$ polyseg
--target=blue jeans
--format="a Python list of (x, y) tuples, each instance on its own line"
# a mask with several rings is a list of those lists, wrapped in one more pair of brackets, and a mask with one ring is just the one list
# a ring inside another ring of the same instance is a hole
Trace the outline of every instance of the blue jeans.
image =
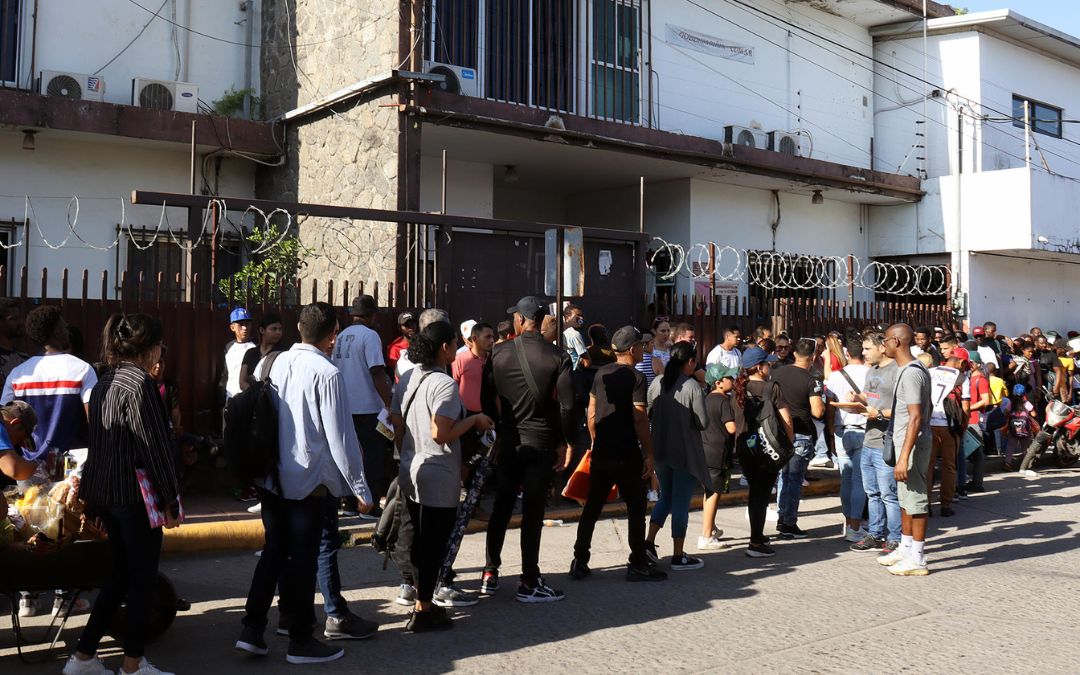
[(814, 439), (806, 435), (796, 434), (794, 442), (795, 453), (779, 474), (778, 489), (778, 496), (779, 524), (790, 525), (797, 525), (799, 505), (801, 498), (802, 485), (810, 459), (814, 456)]
[(862, 519), (866, 500), (861, 471), (861, 453), (865, 431), (857, 428), (847, 428), (835, 436), (835, 443), (836, 459), (841, 476), (841, 497), (842, 511), (846, 519)]
[(672, 519), (672, 539), (681, 539), (686, 536), (689, 508), (693, 492), (697, 482), (693, 475), (683, 468), (676, 467), (665, 463), (658, 463), (654, 469), (660, 486), (660, 493), (651, 515), (651, 522), (662, 527), (669, 514)]
[(828, 447), (825, 439), (824, 424), (815, 420), (814, 423), (817, 430), (817, 439), (814, 446), (814, 454), (813, 459), (828, 459)]
[(338, 501), (334, 499), (327, 499), (324, 509), (319, 550), (317, 579), (319, 588), (324, 600), (324, 610), (327, 616), (338, 618), (345, 617), (348, 613), (347, 603), (341, 594), (341, 584), (337, 556), (342, 543), (338, 525)]
[(901, 512), (897, 495), (897, 487), (893, 467), (888, 466), (883, 460), (882, 449), (865, 446), (861, 453), (861, 473), (862, 483), (868, 500), (869, 516), (869, 533), (876, 538), (899, 542), (901, 537)]

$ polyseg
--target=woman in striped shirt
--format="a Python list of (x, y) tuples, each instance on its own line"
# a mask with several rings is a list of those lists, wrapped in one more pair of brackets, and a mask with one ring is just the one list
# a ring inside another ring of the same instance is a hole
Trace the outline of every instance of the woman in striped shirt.
[(114, 557), (114, 575), (98, 595), (75, 652), (63, 669), (65, 675), (110, 673), (96, 656), (99, 643), (121, 602), (126, 601), (126, 618), (123, 643), (124, 657), (120, 674), (165, 675), (144, 658), (145, 635), (150, 616), (152, 587), (157, 574), (162, 537), (162, 527), (151, 527), (136, 471), (143, 471), (163, 510), (166, 529), (178, 525), (178, 490), (172, 457), (167, 410), (149, 371), (162, 357), (162, 327), (159, 320), (142, 314), (111, 316), (103, 332), (103, 356), (110, 369), (93, 388), (89, 404), (89, 451), (80, 486), (80, 498), (86, 502), (88, 510), (103, 520)]

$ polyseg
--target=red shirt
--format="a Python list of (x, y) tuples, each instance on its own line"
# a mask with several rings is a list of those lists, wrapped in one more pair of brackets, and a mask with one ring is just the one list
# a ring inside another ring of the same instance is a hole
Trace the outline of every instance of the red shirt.
[(471, 351), (467, 350), (457, 354), (452, 366), (452, 376), (459, 386), (459, 393), (463, 404), (468, 412), (481, 412), (481, 390), (483, 369), (486, 359), (478, 358)]
[[(982, 396), (989, 394), (989, 380), (978, 371), (974, 371), (969, 383), (970, 395), (970, 401), (974, 403), (980, 400)], [(972, 410), (969, 417), (969, 426), (978, 426), (980, 419), (980, 413), (990, 408), (985, 408), (982, 410)]]
[(395, 382), (397, 381), (396, 368), (398, 362), (403, 352), (407, 351), (409, 344), (408, 340), (404, 336), (400, 336), (391, 342), (388, 348), (387, 365), (389, 371)]

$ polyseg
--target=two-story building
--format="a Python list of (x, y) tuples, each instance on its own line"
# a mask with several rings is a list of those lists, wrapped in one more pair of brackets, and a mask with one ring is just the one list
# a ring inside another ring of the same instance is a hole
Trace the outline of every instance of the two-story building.
[[(189, 223), (186, 210), (131, 205), (132, 189), (253, 196), (257, 162), (278, 156), (281, 138), (274, 138), (272, 125), (260, 122), (248, 99), (248, 119), (244, 119), (244, 89), (259, 97), (259, 3), (210, 0), (94, 0), (5, 0), (0, 3), (0, 248), (0, 264), (28, 269), (28, 294), (39, 294), (42, 269), (50, 271), (49, 295), (58, 296), (60, 270), (70, 268), (74, 283), (85, 268), (91, 274), (90, 297), (101, 295), (100, 272), (109, 271), (108, 296), (113, 297), (116, 281), (124, 271), (153, 278), (161, 271), (169, 281), (181, 274), (185, 288), (192, 275), (200, 272), (207, 290), (211, 267), (209, 235), (199, 237), (203, 223)], [(219, 279), (239, 266), (235, 243), (225, 239), (216, 265)], [(9, 286), (0, 293), (18, 292), (18, 274), (7, 274)], [(226, 233), (239, 221), (236, 213), (220, 229)]]
[[(1080, 284), (1080, 142), (1074, 113), (1080, 108), (1080, 40), (1008, 10), (930, 19), (925, 36), (922, 21), (873, 28), (877, 92), (924, 92), (925, 96), (906, 93), (899, 105), (876, 97), (876, 164), (886, 170), (913, 165), (914, 156), (926, 154), (925, 198), (918, 204), (870, 208), (871, 256), (913, 262), (945, 262), (951, 264), (960, 307), (965, 305), (971, 322), (996, 321), (1001, 329), (1015, 335), (1036, 325), (1061, 332), (1075, 327), (1077, 306), (1072, 303), (1073, 292)], [(924, 126), (929, 153), (912, 152), (921, 143)]]
[[(263, 99), (269, 115), (283, 119), (288, 129), (286, 166), (260, 172), (259, 194), (303, 202), (439, 211), (496, 219), (524, 224), (549, 222), (647, 232), (696, 253), (698, 263), (709, 241), (728, 247), (719, 263), (721, 276), (739, 276), (724, 289), (741, 297), (789, 295), (848, 298), (848, 284), (816, 289), (812, 280), (843, 274), (849, 255), (865, 266), (873, 253), (870, 209), (918, 204), (925, 193), (916, 162), (898, 167), (875, 161), (879, 95), (875, 95), (874, 28), (922, 18), (922, 0), (817, 0), (813, 2), (685, 0), (371, 0), (366, 2), (266, 1), (263, 28)], [(311, 269), (324, 277), (381, 279), (413, 286), (423, 278), (455, 289), (450, 308), (494, 319), (509, 297), (542, 289), (544, 238), (526, 228), (444, 230), (439, 236), (422, 226), (310, 221), (300, 229), (308, 245), (319, 246), (331, 225), (349, 243)], [(640, 256), (627, 241), (586, 239), (586, 292), (592, 317), (614, 325), (631, 319), (632, 271)], [(685, 271), (671, 280), (650, 277), (661, 293), (693, 293), (696, 281)], [(929, 17), (951, 16), (952, 9), (930, 1)], [(446, 81), (434, 85), (409, 73), (442, 74)], [(761, 252), (790, 253), (786, 265)], [(855, 285), (855, 300), (873, 299), (871, 293)]]

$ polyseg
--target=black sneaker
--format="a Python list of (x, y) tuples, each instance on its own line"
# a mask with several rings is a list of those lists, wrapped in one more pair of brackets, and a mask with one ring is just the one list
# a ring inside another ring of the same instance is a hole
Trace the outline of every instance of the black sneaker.
[(662, 581), (668, 578), (667, 574), (652, 564), (640, 565), (627, 564), (626, 573), (626, 580), (629, 582), (645, 582)]
[(955, 515), (955, 511), (951, 507), (947, 506), (942, 506), (939, 514), (943, 517), (950, 517)]
[(980, 483), (974, 483), (973, 481), (969, 481), (965, 486), (966, 493), (971, 494), (981, 493), (985, 491), (984, 486)]
[(772, 557), (776, 555), (775, 550), (770, 547), (767, 543), (762, 543), (754, 544), (752, 543), (746, 548), (745, 553), (748, 557), (759, 558)]
[(881, 550), (884, 555), (888, 555), (894, 552), (898, 549), (900, 542), (896, 541), (886, 541), (882, 546)]
[(569, 573), (570, 577), (576, 580), (581, 580), (587, 577), (592, 573), (587, 563), (581, 561), (576, 558), (574, 558), (571, 563)]
[(676, 556), (672, 556), (670, 566), (673, 571), (684, 571), (700, 569), (704, 566), (704, 562), (698, 558), (694, 558), (684, 552)]
[(881, 539), (879, 539), (869, 534), (861, 540), (853, 544), (849, 547), (851, 551), (863, 552), (868, 551), (880, 551), (885, 542)]
[(796, 525), (778, 524), (777, 531), (781, 538), (787, 540), (808, 538), (809, 533), (803, 530)]
[(255, 628), (248, 626), (244, 626), (240, 636), (235, 645), (236, 649), (255, 655), (262, 656), (269, 653), (268, 648), (263, 636), (263, 632)]
[(961, 500), (965, 500), (970, 499), (966, 489), (958, 489), (956, 492), (956, 497)]
[(451, 583), (438, 586), (433, 596), (432, 602), (437, 606), (445, 608), (454, 607), (468, 607), (478, 604), (480, 598), (475, 594), (466, 592), (455, 584)]
[(287, 662), (293, 664), (313, 664), (324, 663), (336, 660), (344, 656), (344, 649), (327, 645), (313, 638), (301, 642), (291, 640), (286, 657)]
[(645, 553), (648, 557), (653, 563), (659, 563), (659, 558), (655, 544), (647, 542), (644, 545), (644, 549)]
[(481, 587), (480, 591), (481, 595), (489, 596), (493, 595), (499, 589), (499, 574), (497, 570), (495, 571), (487, 571), (483, 572), (481, 582)]
[(559, 601), (565, 598), (564, 592), (552, 588), (546, 584), (542, 578), (538, 578), (535, 585), (530, 587), (523, 583), (519, 585), (516, 596), (517, 601), (524, 603), (543, 603)]
[(453, 622), (444, 608), (437, 606), (433, 606), (431, 610), (421, 612), (413, 611), (406, 626), (406, 631), (414, 633), (419, 633), (446, 630), (453, 627)]
[(379, 630), (376, 622), (366, 620), (349, 612), (343, 617), (339, 618), (328, 616), (325, 624), (324, 635), (326, 639), (331, 640), (353, 639), (358, 640), (369, 638)]

